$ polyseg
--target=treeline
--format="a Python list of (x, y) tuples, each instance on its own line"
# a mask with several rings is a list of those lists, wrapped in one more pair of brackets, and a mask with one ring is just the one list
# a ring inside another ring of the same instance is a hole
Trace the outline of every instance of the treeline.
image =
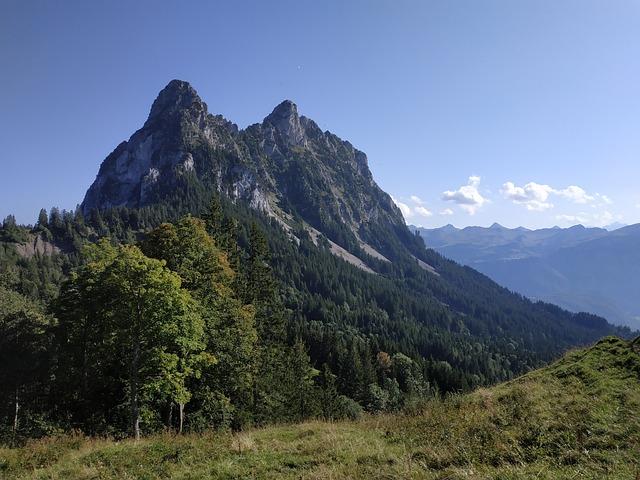
[[(273, 275), (267, 238), (257, 224), (251, 224), (245, 237), (235, 220), (225, 216), (216, 200), (204, 219), (187, 216), (174, 223), (163, 223), (134, 242), (123, 243), (104, 238), (94, 243), (86, 242), (74, 268), (46, 309), (18, 293), (0, 286), (0, 410), (3, 419), (0, 432), (6, 441), (43, 435), (60, 430), (79, 429), (89, 434), (132, 435), (167, 430), (180, 432), (220, 428), (240, 429), (246, 426), (316, 417), (332, 419), (358, 416), (364, 408), (371, 411), (396, 410), (413, 401), (433, 393), (418, 364), (405, 355), (374, 349), (370, 341), (354, 332), (347, 336), (336, 330), (319, 344), (332, 347), (322, 362), (311, 360), (304, 336), (326, 335), (327, 329), (301, 331), (291, 311), (284, 306), (281, 286)], [(43, 218), (28, 234), (40, 233), (51, 224)]]

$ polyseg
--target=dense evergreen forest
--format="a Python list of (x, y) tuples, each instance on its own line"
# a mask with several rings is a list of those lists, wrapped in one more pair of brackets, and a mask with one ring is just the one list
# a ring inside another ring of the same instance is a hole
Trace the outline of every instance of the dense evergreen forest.
[(358, 416), (363, 410), (374, 412), (411, 408), (427, 397), (494, 383), (543, 364), (571, 345), (589, 342), (607, 333), (630, 334), (589, 314), (572, 314), (547, 304), (534, 304), (498, 286), (471, 269), (461, 267), (422, 247), (421, 257), (440, 272), (437, 276), (419, 267), (412, 255), (399, 256), (393, 263), (367, 257), (377, 274), (368, 273), (332, 255), (326, 238), (315, 245), (302, 221), (285, 230), (276, 220), (223, 197), (183, 194), (169, 201), (138, 209), (119, 207), (89, 213), (42, 210), (34, 226), (19, 226), (10, 215), (0, 229), (0, 435), (11, 441), (77, 428), (90, 434), (135, 435), (163, 430), (198, 431), (213, 428), (241, 429), (247, 426), (317, 417), (332, 419)]

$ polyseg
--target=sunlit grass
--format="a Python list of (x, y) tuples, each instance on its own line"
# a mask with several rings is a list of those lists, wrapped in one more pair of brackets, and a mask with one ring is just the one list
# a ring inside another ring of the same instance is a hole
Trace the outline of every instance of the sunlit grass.
[(250, 478), (281, 479), (409, 478), (442, 479), (636, 479), (640, 471), (640, 358), (629, 343), (616, 339), (606, 339), (590, 349), (573, 352), (554, 365), (493, 388), (478, 390), (472, 394), (427, 402), (418, 415), (369, 416), (359, 421), (330, 422), (312, 421), (294, 425), (281, 425), (235, 433), (214, 433), (182, 436), (158, 435), (136, 442), (129, 440), (119, 442), (71, 435), (34, 441), (19, 449), (0, 449), (0, 478), (33, 479), (217, 479)]

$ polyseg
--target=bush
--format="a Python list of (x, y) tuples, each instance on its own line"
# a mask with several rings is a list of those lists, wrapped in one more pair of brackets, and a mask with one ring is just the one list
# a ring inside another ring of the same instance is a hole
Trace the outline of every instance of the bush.
[(336, 407), (336, 418), (340, 419), (344, 419), (357, 420), (362, 416), (363, 412), (362, 406), (354, 400), (344, 395), (337, 396)]

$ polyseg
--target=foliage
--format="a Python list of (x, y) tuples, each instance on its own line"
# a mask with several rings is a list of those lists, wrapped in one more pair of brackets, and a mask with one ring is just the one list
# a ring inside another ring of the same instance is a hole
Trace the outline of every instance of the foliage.
[[(140, 434), (140, 424), (146, 415), (145, 424), (152, 423), (157, 415), (156, 405), (176, 403), (181, 407), (192, 398), (187, 382), (190, 377), (199, 376), (201, 365), (212, 362), (213, 356), (204, 352), (202, 319), (189, 293), (181, 287), (181, 277), (166, 268), (164, 262), (146, 257), (136, 246), (112, 247), (108, 242), (103, 241), (85, 251), (88, 262), (65, 283), (55, 308), (59, 324), (57, 329), (60, 385), (67, 394), (69, 403), (81, 402), (81, 407), (69, 408), (75, 423), (84, 427), (105, 429), (118, 423), (108, 412), (127, 407), (131, 431), (138, 438)], [(101, 415), (100, 424), (95, 425), (95, 415)]]
[(44, 435), (55, 432), (55, 425), (41, 415), (47, 400), (49, 381), (48, 377), (51, 349), (50, 333), (52, 326), (52, 319), (44, 314), (40, 308), (30, 300), (19, 294), (0, 287), (0, 363), (0, 417), (7, 419), (0, 424), (0, 440), (14, 442), (24, 438)]

